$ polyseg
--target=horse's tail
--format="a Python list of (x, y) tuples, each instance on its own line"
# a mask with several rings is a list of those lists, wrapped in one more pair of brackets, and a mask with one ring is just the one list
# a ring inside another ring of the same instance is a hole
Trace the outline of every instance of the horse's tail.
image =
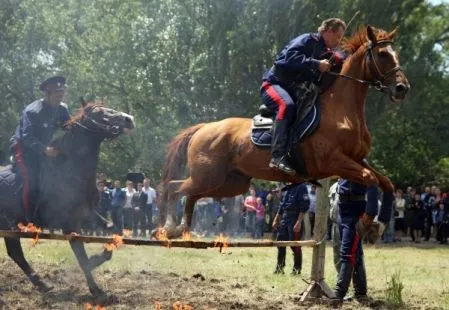
[(167, 147), (167, 151), (165, 163), (162, 172), (162, 183), (165, 188), (170, 181), (176, 180), (182, 177), (187, 161), (187, 153), (188, 145), (193, 135), (201, 128), (206, 124), (202, 123), (190, 127), (185, 129), (174, 138), (172, 140)]

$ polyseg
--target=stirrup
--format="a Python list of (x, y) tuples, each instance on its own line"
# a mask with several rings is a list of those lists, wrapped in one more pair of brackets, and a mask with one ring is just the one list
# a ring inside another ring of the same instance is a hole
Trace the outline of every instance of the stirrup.
[(272, 159), (269, 164), (269, 167), (272, 168), (276, 168), (290, 175), (295, 175), (296, 173), (296, 172), (293, 168), (289, 167), (285, 162), (284, 164), (284, 159), (280, 158), (282, 159)]

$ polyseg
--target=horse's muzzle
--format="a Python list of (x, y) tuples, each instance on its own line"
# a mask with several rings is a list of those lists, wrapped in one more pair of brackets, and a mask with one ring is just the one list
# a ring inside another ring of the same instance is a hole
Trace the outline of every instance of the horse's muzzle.
[(410, 88), (410, 86), (401, 82), (396, 84), (391, 84), (389, 88), (390, 97), (391, 101), (396, 102), (401, 101), (404, 99), (405, 99), (407, 93)]

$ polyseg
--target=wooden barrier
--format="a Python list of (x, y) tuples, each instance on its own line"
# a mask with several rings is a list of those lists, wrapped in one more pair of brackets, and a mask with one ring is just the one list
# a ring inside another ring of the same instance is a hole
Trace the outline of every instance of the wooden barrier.
[[(293, 241), (272, 241), (268, 240), (260, 241), (227, 241), (222, 238), (217, 241), (189, 240), (153, 240), (134, 238), (121, 238), (122, 244), (133, 245), (172, 247), (191, 248), (198, 249), (232, 247), (276, 247), (315, 246), (317, 242), (315, 240)], [(87, 236), (81, 235), (73, 235), (59, 234), (45, 233), (25, 232), (0, 230), (0, 238), (4, 237), (29, 238), (33, 239), (37, 237), (40, 239), (55, 240), (65, 241), (76, 240), (88, 243), (109, 243), (114, 242), (114, 238), (110, 237)]]

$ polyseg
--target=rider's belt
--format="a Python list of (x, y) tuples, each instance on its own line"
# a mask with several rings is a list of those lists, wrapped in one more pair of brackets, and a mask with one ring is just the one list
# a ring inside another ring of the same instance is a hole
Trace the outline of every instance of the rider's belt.
[(358, 201), (365, 201), (367, 196), (363, 195), (345, 194), (343, 195), (339, 195), (339, 201), (343, 202)]

